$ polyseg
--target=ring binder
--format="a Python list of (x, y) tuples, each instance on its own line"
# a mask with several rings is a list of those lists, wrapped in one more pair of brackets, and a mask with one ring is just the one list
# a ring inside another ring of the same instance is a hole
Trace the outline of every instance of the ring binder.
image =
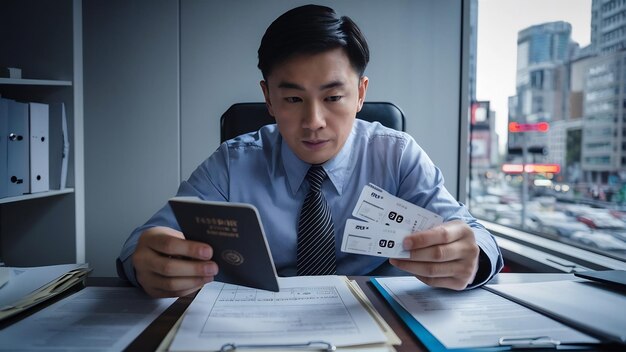
[(507, 346), (513, 349), (520, 349), (543, 348), (555, 348), (561, 344), (561, 342), (553, 339), (548, 336), (540, 336), (536, 337), (525, 338), (513, 337), (501, 337), (499, 340), (499, 346)]
[(322, 351), (329, 352), (336, 351), (336, 347), (332, 344), (324, 341), (310, 341), (306, 343), (296, 344), (252, 344), (238, 345), (234, 343), (229, 343), (225, 344), (221, 347), (220, 352), (225, 352), (234, 351), (240, 349), (272, 349), (270, 350), (281, 349), (296, 348), (301, 349)]

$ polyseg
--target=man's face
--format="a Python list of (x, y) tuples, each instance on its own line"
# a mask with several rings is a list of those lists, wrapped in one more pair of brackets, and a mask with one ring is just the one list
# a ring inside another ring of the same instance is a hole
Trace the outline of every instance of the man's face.
[(356, 114), (362, 107), (368, 83), (367, 77), (359, 78), (343, 49), (340, 48), (318, 54), (310, 55), (300, 55), (290, 59), (274, 68), (265, 81), (261, 83), (269, 113), (275, 117), (278, 128), (284, 140), (300, 159), (311, 164), (321, 164), (337, 155), (345, 143), (351, 131)]

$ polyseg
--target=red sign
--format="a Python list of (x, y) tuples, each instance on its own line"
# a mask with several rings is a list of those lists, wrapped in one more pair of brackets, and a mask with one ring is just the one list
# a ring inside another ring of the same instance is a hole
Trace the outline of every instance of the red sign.
[(549, 125), (547, 122), (543, 122), (527, 124), (523, 124), (515, 122), (510, 122), (509, 125), (509, 132), (515, 133), (522, 132), (534, 131), (543, 132), (547, 132), (549, 129)]
[(502, 171), (505, 173), (520, 173), (524, 172), (529, 173), (551, 173), (555, 174), (560, 172), (560, 164), (525, 164), (527, 165), (520, 164), (502, 164)]

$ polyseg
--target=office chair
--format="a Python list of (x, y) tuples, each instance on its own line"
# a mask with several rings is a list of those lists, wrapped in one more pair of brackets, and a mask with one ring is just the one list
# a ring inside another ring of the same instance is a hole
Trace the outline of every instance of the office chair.
[[(265, 125), (275, 123), (274, 119), (267, 110), (265, 103), (235, 103), (221, 116), (220, 127), (220, 136), (221, 142), (228, 140), (245, 133), (255, 131)], [(401, 109), (393, 103), (385, 102), (364, 102), (361, 111), (357, 113), (356, 117), (370, 122), (377, 121), (387, 127), (401, 131), (405, 131), (405, 117)]]

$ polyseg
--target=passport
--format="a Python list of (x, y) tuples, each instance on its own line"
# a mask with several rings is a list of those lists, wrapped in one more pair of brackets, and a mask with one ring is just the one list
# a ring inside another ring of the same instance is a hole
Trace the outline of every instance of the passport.
[(177, 221), (186, 239), (207, 243), (213, 248), (213, 256), (212, 260), (216, 262), (219, 268), (215, 281), (278, 292), (279, 288), (276, 271), (258, 211), (252, 204), (211, 201), (207, 201), (194, 197), (173, 197), (168, 202), (173, 211)]

